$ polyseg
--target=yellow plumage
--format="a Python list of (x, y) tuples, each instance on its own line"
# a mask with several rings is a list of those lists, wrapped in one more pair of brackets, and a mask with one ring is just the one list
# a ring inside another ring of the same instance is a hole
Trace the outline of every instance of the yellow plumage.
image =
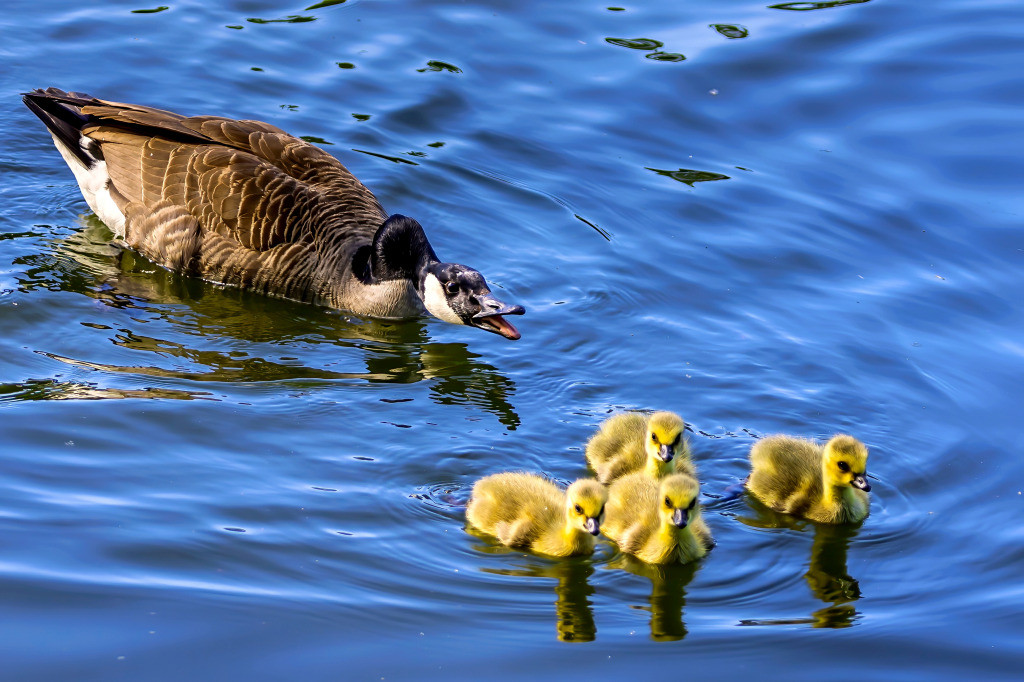
[(764, 504), (777, 511), (804, 517), (816, 522), (829, 523), (859, 522), (868, 515), (870, 486), (866, 480), (867, 447), (860, 441), (848, 435), (836, 435), (823, 446), (812, 441), (781, 435), (765, 437), (753, 445), (750, 452), (751, 472), (746, 485), (750, 493)]
[(623, 552), (632, 554), (649, 563), (660, 564), (676, 562), (685, 563), (703, 557), (713, 543), (709, 529), (702, 518), (699, 500), (699, 482), (688, 473), (674, 473), (657, 480), (640, 471), (620, 477), (610, 486), (605, 521), (602, 525), (603, 534), (615, 541)]
[(659, 478), (675, 471), (681, 471), (696, 475), (684, 435), (685, 423), (678, 415), (670, 412), (657, 412), (649, 417), (640, 413), (631, 412), (613, 416), (604, 422), (599, 430), (587, 443), (585, 455), (588, 463), (600, 482), (607, 485), (619, 477), (637, 471), (644, 471), (652, 478)]
[(471, 525), (495, 537), (507, 546), (526, 548), (540, 553), (557, 556), (567, 556), (593, 553), (594, 536), (598, 534), (607, 496), (607, 490), (593, 479), (579, 479), (563, 492), (554, 483), (535, 474), (516, 472), (507, 472), (488, 476), (476, 482), (467, 509), (467, 519)]

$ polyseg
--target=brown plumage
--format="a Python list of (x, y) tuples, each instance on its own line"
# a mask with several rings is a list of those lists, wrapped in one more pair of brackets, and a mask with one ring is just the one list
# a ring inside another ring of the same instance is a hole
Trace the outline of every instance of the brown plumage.
[(468, 324), (515, 339), (520, 335), (501, 315), (524, 313), (520, 306), (508, 306), (493, 297), (480, 273), (465, 266), (439, 262), (417, 221), (400, 216), (389, 217), (371, 192), (334, 157), (315, 146), (266, 123), (211, 116), (188, 117), (155, 108), (112, 102), (52, 88), (25, 94), (25, 103), (47, 125), (60, 152), (74, 173), (92, 210), (132, 248), (164, 267), (215, 282), (380, 317), (410, 317), (426, 311), (449, 322)]

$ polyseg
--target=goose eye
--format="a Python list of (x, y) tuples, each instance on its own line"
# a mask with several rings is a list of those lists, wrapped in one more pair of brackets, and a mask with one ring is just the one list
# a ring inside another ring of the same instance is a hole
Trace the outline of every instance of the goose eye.
[(664, 502), (666, 507), (671, 508), (672, 506), (671, 499), (667, 496), (664, 500)]
[(842, 471), (847, 473), (850, 469), (848, 463), (844, 461), (840, 461), (839, 463), (838, 461), (838, 468)]
[(651, 438), (652, 442), (653, 442), (657, 443), (658, 441), (657, 435), (652, 433)]
[(695, 507), (697, 500), (695, 497), (691, 502), (688, 507), (688, 510), (693, 510)]
[(681, 433), (676, 436), (676, 437), (672, 443), (673, 447), (677, 446), (680, 442), (682, 435)]
[(583, 514), (583, 510), (581, 506), (578, 504), (576, 504), (575, 507), (575, 511), (579, 514)]
[(448, 294), (456, 294), (459, 290), (459, 285), (457, 281), (453, 280), (446, 282), (445, 289)]

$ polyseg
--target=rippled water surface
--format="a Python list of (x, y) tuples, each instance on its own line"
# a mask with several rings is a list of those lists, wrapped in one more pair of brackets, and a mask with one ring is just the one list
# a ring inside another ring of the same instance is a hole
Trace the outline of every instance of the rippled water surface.
[[(4, 680), (338, 679), (578, 679), (607, 677), (849, 679), (1018, 679), (1024, 662), (1024, 459), (1018, 434), (1024, 358), (1021, 114), (1024, 103), (1024, 5), (1006, 0), (631, 3), (334, 0), (312, 6), (260, 0), (155, 4), (51, 1), (6, 7), (0, 22), (0, 652)], [(435, 321), (377, 321), (183, 279), (121, 249), (86, 206), (68, 169), (18, 94), (42, 85), (181, 111), (265, 120), (325, 146), (372, 188), (388, 210), (418, 217), (442, 258), (479, 267), (506, 297), (527, 306), (520, 342)], [(656, 568), (623, 557), (605, 542), (593, 557), (559, 561), (507, 549), (465, 531), (463, 506), (474, 479), (511, 467), (539, 471), (564, 482), (585, 474), (581, 445), (608, 414), (630, 408), (676, 410), (686, 417), (716, 548), (699, 565)], [(846, 430), (871, 446), (872, 513), (859, 528), (814, 527), (721, 495), (745, 476), (747, 451), (757, 437), (781, 431), (819, 439)]]

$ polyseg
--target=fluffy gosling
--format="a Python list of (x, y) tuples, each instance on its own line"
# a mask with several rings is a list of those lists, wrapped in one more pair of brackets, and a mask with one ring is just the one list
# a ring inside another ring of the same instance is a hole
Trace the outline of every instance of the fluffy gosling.
[(610, 487), (605, 521), (602, 525), (602, 530), (606, 536), (614, 540), (622, 551), (651, 564), (686, 563), (703, 557), (713, 544), (710, 531), (702, 518), (699, 500), (699, 483), (695, 477), (686, 473), (674, 473), (657, 481), (640, 471), (618, 478)]
[(637, 471), (643, 471), (651, 478), (658, 479), (675, 471), (681, 471), (696, 475), (690, 456), (688, 445), (684, 437), (685, 422), (677, 415), (671, 412), (657, 412), (649, 416), (632, 412), (613, 416), (604, 422), (597, 433), (588, 441), (585, 454), (588, 463), (600, 482), (606, 485), (627, 474)]
[(554, 483), (535, 474), (516, 472), (507, 472), (486, 476), (475, 483), (467, 509), (467, 519), (475, 527), (495, 537), (507, 546), (524, 548), (544, 554), (558, 556), (592, 554), (608, 496), (607, 490), (594, 479), (579, 479), (563, 492)]
[(750, 452), (751, 470), (746, 486), (752, 495), (769, 507), (777, 511), (803, 517), (821, 523), (836, 523), (859, 522), (868, 515), (870, 485), (866, 479), (867, 447), (860, 441), (848, 435), (833, 436), (824, 446), (811, 441), (783, 435), (768, 436), (753, 444)]

